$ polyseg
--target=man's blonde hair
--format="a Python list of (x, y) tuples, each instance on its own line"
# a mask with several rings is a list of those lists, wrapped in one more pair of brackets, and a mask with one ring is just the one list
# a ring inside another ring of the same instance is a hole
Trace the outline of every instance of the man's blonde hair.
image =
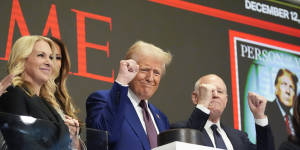
[(138, 62), (141, 60), (139, 60), (141, 56), (150, 56), (155, 58), (159, 60), (164, 64), (163, 69), (165, 72), (165, 67), (169, 65), (172, 59), (172, 56), (170, 52), (166, 52), (160, 48), (152, 44), (142, 41), (137, 41), (131, 46), (126, 54), (125, 59), (132, 59)]
[[(15, 75), (15, 76), (12, 81), (12, 85), (21, 87), (29, 96), (33, 96), (35, 94), (32, 88), (32, 85), (24, 80), (25, 62), (26, 64), (27, 59), (33, 51), (34, 46), (37, 42), (42, 40), (48, 43), (51, 49), (51, 50), (54, 57), (56, 52), (56, 48), (52, 40), (49, 39), (45, 37), (37, 35), (30, 35), (28, 36), (24, 36), (18, 39), (14, 44), (10, 53), (10, 56), (8, 62), (8, 73), (11, 74)], [(49, 102), (55, 109), (59, 108), (59, 106), (54, 95), (54, 94), (56, 87), (54, 80), (58, 74), (58, 71), (56, 66), (54, 65), (52, 70), (53, 70), (50, 80), (49, 80), (43, 85), (42, 86), (40, 90), (40, 97), (44, 98), (47, 102)], [(56, 64), (55, 60), (55, 56), (54, 59), (52, 60), (53, 64)]]

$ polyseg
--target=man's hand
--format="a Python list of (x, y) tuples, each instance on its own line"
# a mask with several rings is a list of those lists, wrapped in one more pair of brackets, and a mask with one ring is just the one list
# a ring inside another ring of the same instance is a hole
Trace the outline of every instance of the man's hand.
[(123, 85), (128, 85), (129, 82), (132, 81), (138, 72), (139, 70), (139, 66), (136, 62), (135, 60), (131, 59), (127, 60), (121, 60), (120, 62), (120, 66), (118, 75), (116, 79), (119, 82)]
[(248, 104), (252, 113), (253, 113), (255, 119), (262, 119), (266, 117), (265, 112), (266, 105), (267, 103), (267, 99), (264, 98), (264, 97), (252, 92), (248, 92)]
[(207, 108), (208, 108), (213, 98), (217, 93), (217, 91), (216, 86), (215, 86), (211, 84), (201, 84), (199, 85), (198, 98), (198, 104), (200, 104)]
[(10, 74), (8, 75), (1, 80), (0, 85), (0, 96), (3, 94), (7, 87), (11, 85), (12, 80), (14, 77), (15, 76)]

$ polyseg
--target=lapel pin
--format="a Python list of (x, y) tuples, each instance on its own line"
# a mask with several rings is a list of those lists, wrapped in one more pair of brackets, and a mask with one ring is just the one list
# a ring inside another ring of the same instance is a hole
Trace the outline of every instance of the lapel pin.
[(159, 120), (160, 118), (160, 117), (157, 113), (156, 115)]

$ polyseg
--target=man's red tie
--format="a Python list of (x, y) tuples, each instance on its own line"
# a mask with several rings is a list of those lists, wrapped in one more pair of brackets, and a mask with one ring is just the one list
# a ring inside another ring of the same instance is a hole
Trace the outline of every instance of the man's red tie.
[(288, 134), (289, 135), (291, 135), (292, 134), (290, 124), (289, 116), (287, 113), (285, 116), (285, 121)]

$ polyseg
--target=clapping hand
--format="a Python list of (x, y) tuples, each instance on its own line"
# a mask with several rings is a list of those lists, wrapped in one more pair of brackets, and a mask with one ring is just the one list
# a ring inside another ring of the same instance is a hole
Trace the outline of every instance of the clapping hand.
[(71, 117), (67, 115), (65, 115), (64, 123), (68, 126), (69, 130), (71, 136), (77, 136), (79, 133), (79, 128), (80, 130), (79, 125), (79, 124), (78, 120), (74, 119)]
[(75, 119), (67, 115), (65, 115), (64, 123), (67, 125), (70, 133), (70, 139), (72, 140), (71, 145), (72, 149), (80, 150), (81, 149), (79, 135), (80, 128), (78, 120)]

